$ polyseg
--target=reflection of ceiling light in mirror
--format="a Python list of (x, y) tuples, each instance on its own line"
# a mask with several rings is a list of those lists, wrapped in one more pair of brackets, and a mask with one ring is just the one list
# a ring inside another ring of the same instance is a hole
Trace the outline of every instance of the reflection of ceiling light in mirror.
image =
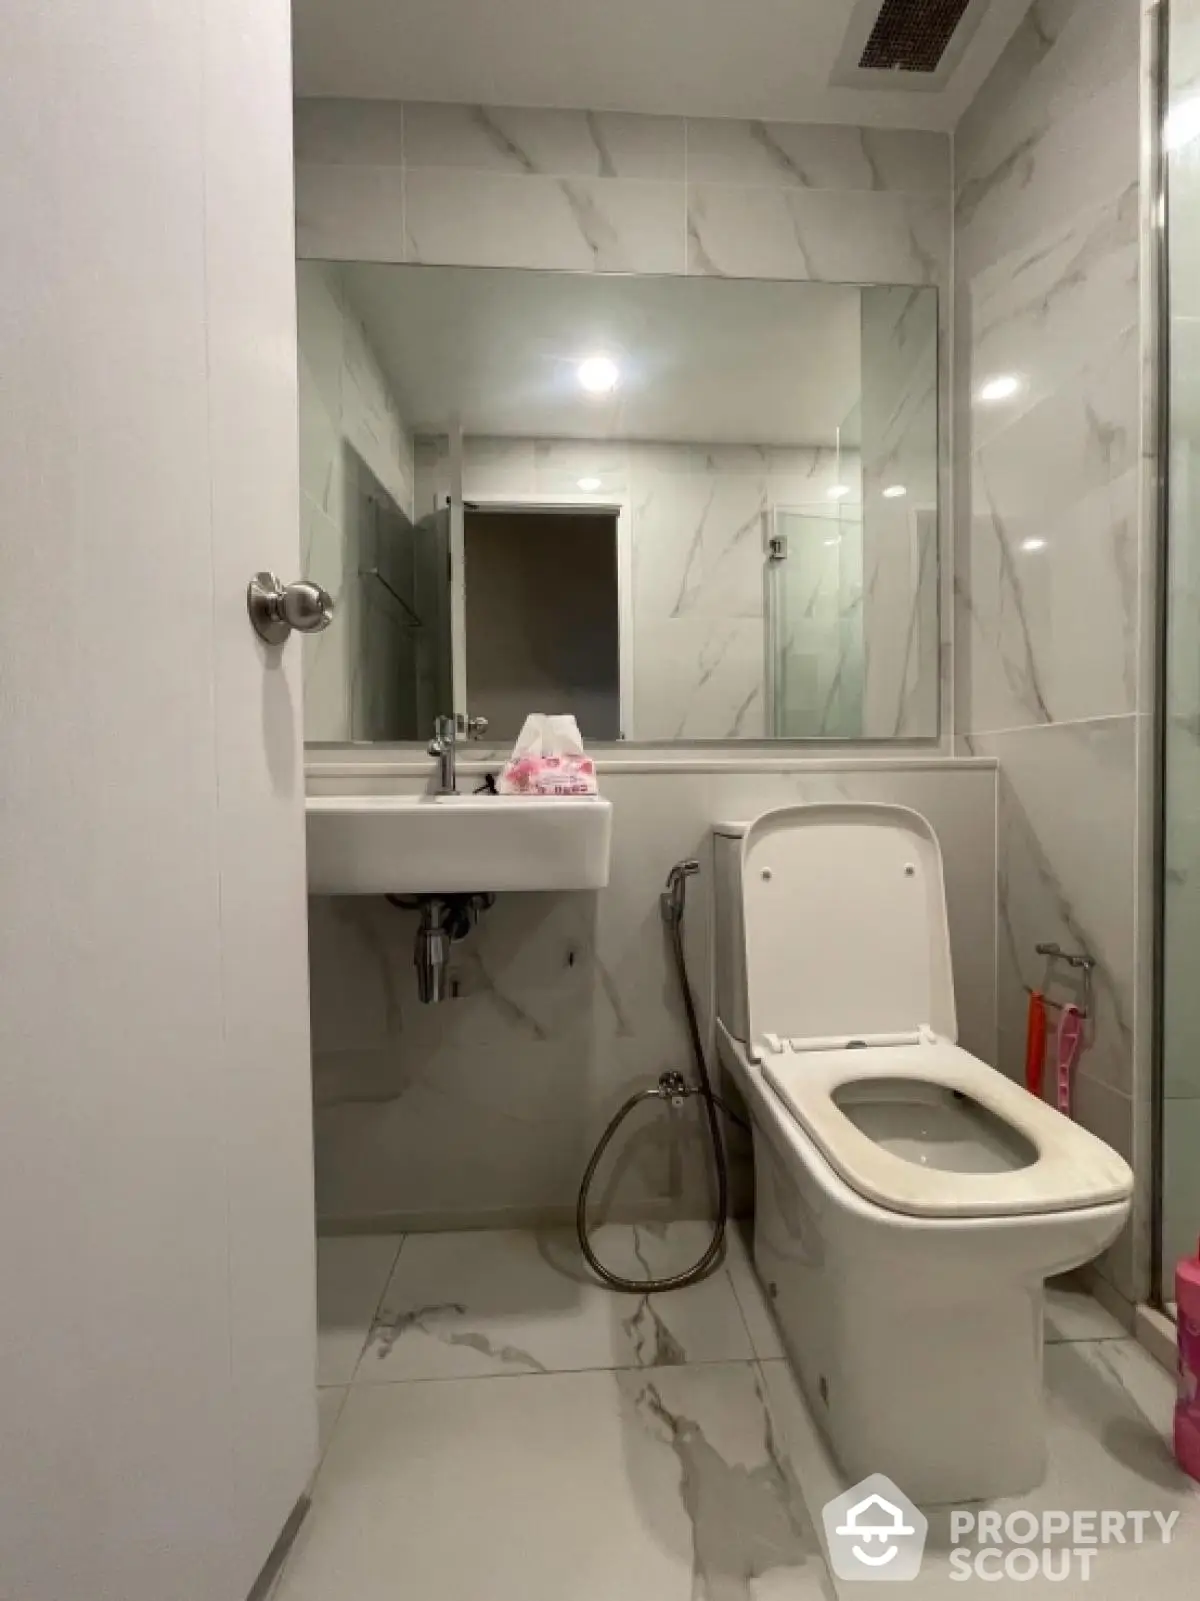
[(584, 477), (578, 480), (578, 488), (585, 493), (591, 493), (597, 491), (601, 488), (601, 479), (597, 477)]
[(846, 498), (851, 492), (849, 486), (841, 484), (836, 484), (829, 488), (827, 492), (829, 498), (833, 500), (840, 500)]
[(840, 536), (824, 541), (824, 543), (827, 548), (839, 546), (840, 542)]
[(1027, 539), (1022, 542), (1021, 549), (1027, 552), (1036, 552), (1044, 549), (1046, 545), (1045, 539), (1033, 537)]
[(907, 488), (903, 485), (895, 484), (884, 488), (882, 492), (883, 498), (892, 499), (903, 498), (907, 493)]
[(1020, 379), (1014, 375), (999, 375), (983, 383), (978, 392), (979, 400), (986, 403), (995, 403), (1010, 399), (1019, 392), (1021, 385)]
[(620, 379), (620, 371), (615, 361), (604, 355), (595, 355), (584, 359), (578, 364), (577, 374), (579, 382), (585, 391), (592, 394), (606, 394), (615, 389)]

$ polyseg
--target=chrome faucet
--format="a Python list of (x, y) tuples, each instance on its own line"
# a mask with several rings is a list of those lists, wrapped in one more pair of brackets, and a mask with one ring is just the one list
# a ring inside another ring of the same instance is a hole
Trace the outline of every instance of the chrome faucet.
[(435, 720), (434, 734), (427, 748), (430, 755), (439, 758), (438, 783), (435, 793), (439, 795), (454, 795), (456, 791), (456, 755), (457, 733), (456, 719), (452, 716), (438, 716)]

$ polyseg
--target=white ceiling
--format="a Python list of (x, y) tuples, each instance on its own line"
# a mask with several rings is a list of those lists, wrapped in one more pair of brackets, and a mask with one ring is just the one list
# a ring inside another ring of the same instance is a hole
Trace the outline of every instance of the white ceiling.
[(847, 33), (863, 30), (865, 9), (876, 15), (881, 0), (293, 0), (296, 88), (300, 95), (360, 97), (885, 125), (949, 130), (974, 97), (1031, 0), (977, 0), (984, 15), (946, 87), (917, 89), (910, 74), (903, 89), (834, 86)]
[[(860, 290), (849, 286), (702, 278), (691, 279), (354, 264), (336, 269), (389, 379), (402, 415), (415, 434), (442, 433), (456, 415), (466, 433), (516, 437), (604, 438), (768, 445), (834, 444), (860, 396)], [(600, 352), (616, 358), (623, 378), (615, 397), (587, 397), (577, 380), (581, 358)], [(857, 444), (856, 421), (841, 442)]]

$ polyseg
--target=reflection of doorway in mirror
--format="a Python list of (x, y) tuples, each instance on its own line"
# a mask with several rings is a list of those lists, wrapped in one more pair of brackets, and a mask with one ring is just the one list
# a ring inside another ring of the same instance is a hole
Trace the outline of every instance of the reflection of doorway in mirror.
[(777, 738), (861, 738), (863, 733), (863, 530), (861, 506), (847, 503), (836, 508), (775, 507), (767, 516), (766, 579), (766, 673), (768, 729)]
[(585, 740), (608, 741), (622, 738), (620, 663), (618, 510), (588, 506), (505, 506), (468, 508), (465, 515), (465, 657), (470, 716), (487, 718), (489, 738), (501, 743), (514, 739), (531, 711), (574, 714)]

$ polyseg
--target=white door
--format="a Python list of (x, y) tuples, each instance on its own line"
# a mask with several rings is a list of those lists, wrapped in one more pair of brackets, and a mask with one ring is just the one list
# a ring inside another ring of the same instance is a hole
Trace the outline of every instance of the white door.
[(0, 1000), (0, 1594), (8, 1601), (242, 1601), (308, 1480), (315, 1454), (313, 1241), (299, 642), (268, 651), (249, 632), (245, 583), (258, 567), (297, 577), (298, 541), (288, 5), (285, 0), (130, 0), (101, 5), (41, 0), (7, 15), (0, 115), (6, 246), (0, 257)]

